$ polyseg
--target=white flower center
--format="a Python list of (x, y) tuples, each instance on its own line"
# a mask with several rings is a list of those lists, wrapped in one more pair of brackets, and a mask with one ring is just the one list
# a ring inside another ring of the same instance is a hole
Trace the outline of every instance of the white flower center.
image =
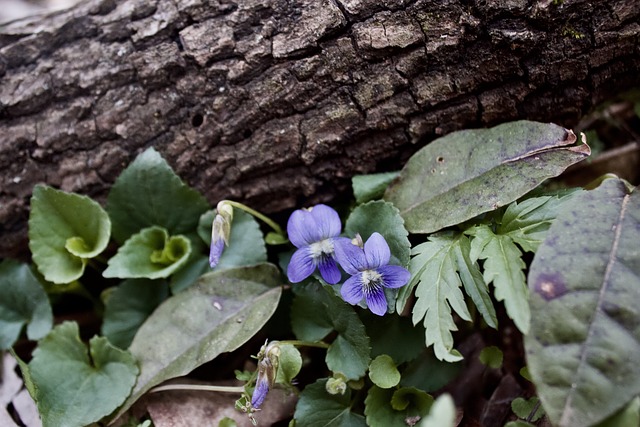
[(376, 289), (383, 283), (382, 276), (378, 271), (374, 270), (363, 270), (362, 273), (362, 280), (364, 293), (365, 292)]
[(334, 251), (334, 247), (333, 243), (331, 239), (325, 239), (318, 242), (315, 242), (309, 245), (309, 247), (312, 258), (316, 264), (321, 260), (330, 257)]

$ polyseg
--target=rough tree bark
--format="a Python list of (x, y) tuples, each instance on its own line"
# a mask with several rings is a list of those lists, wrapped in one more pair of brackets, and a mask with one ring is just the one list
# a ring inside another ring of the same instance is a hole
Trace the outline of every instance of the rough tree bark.
[(0, 27), (0, 257), (24, 253), (29, 196), (34, 183), (43, 182), (103, 199), (111, 183), (134, 156), (148, 146), (156, 146), (187, 182), (201, 190), (212, 203), (224, 197), (242, 200), (267, 212), (324, 200), (346, 191), (352, 174), (398, 168), (409, 155), (434, 137), (460, 128), (486, 126), (520, 117), (569, 125), (602, 100), (640, 83), (640, 6), (637, 0), (506, 0), (498, 2), (478, 0), (89, 0), (70, 10), (47, 17), (17, 22)]

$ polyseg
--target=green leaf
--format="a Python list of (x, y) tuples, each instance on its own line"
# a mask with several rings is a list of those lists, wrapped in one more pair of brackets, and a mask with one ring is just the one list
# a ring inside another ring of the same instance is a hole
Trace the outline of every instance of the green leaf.
[(345, 225), (345, 233), (350, 237), (354, 237), (356, 233), (359, 233), (365, 242), (374, 232), (378, 232), (384, 237), (388, 244), (391, 252), (390, 264), (405, 266), (409, 263), (411, 249), (411, 245), (408, 239), (408, 233), (404, 226), (404, 222), (397, 209), (392, 204), (382, 201), (372, 201), (355, 208), (349, 216)]
[(194, 251), (193, 250), (190, 256), (183, 266), (170, 276), (170, 288), (173, 295), (180, 292), (194, 284), (198, 279), (199, 277), (208, 272), (211, 271), (209, 263), (208, 257)]
[(291, 384), (292, 381), (299, 373), (303, 363), (301, 355), (297, 348), (290, 344), (280, 345), (280, 350), (279, 363), (275, 382), (283, 384)]
[[(234, 215), (229, 240), (229, 244), (225, 249), (216, 268), (218, 270), (220, 269), (259, 264), (267, 261), (267, 255), (264, 237), (259, 224), (253, 216), (239, 209), (234, 209)], [(215, 210), (206, 212), (201, 218), (198, 233), (208, 247), (211, 241), (211, 228), (213, 219), (215, 216)]]
[(34, 340), (40, 339), (51, 330), (53, 322), (52, 310), (47, 295), (37, 279), (27, 265), (8, 259), (0, 262), (0, 350), (7, 350), (17, 341), (24, 326), (27, 325), (26, 331), (29, 339)]
[(168, 287), (165, 281), (153, 281), (146, 279), (129, 279), (124, 281), (112, 292), (106, 304), (101, 332), (113, 345), (124, 349), (130, 345), (138, 329), (155, 308), (168, 297)]
[(406, 426), (405, 420), (407, 416), (405, 411), (395, 410), (390, 403), (394, 393), (393, 389), (385, 389), (374, 386), (369, 389), (365, 402), (365, 413), (367, 425), (371, 427), (399, 427)]
[(507, 423), (506, 423), (504, 427), (535, 427), (535, 425), (521, 420), (517, 420), (515, 421), (511, 421)]
[(189, 258), (191, 251), (191, 243), (189, 239), (180, 235), (170, 237), (167, 231), (163, 228), (155, 226), (144, 229), (138, 233), (131, 236), (118, 250), (117, 254), (108, 261), (108, 267), (103, 271), (103, 276), (107, 278), (142, 278), (155, 279), (168, 277), (185, 264)]
[(321, 426), (344, 427), (365, 427), (366, 425), (364, 417), (351, 411), (351, 393), (349, 388), (344, 395), (332, 395), (327, 393), (325, 385), (328, 379), (321, 379), (305, 387), (296, 406), (294, 417), (296, 423), (296, 427), (317, 427)]
[(454, 402), (450, 394), (442, 394), (435, 400), (427, 417), (420, 422), (419, 427), (455, 427), (456, 411)]
[(531, 297), (531, 310), (536, 314), (532, 321), (531, 332), (524, 338), (529, 369), (540, 399), (552, 423), (559, 426), (587, 426), (596, 424), (613, 414), (640, 393), (640, 309), (638, 303), (640, 299), (640, 197), (636, 191), (631, 192), (624, 181), (617, 179), (606, 179), (596, 189), (582, 193), (561, 209), (545, 240), (540, 246), (531, 265), (528, 280)]
[(413, 250), (413, 255), (409, 267), (412, 277), (410, 283), (401, 292), (397, 302), (407, 301), (407, 296), (401, 293), (410, 293), (414, 286), (417, 300), (414, 306), (412, 319), (415, 325), (422, 320), (425, 328), (425, 342), (427, 346), (433, 345), (435, 354), (439, 359), (454, 362), (462, 359), (461, 355), (453, 349), (453, 338), (451, 331), (457, 330), (451, 312), (452, 308), (463, 320), (471, 320), (463, 295), (460, 289), (462, 283), (457, 271), (455, 255), (455, 249), (462, 235), (450, 233), (444, 233), (430, 236), (428, 241), (417, 246)]
[(453, 363), (442, 361), (436, 358), (432, 351), (426, 350), (422, 356), (415, 359), (403, 370), (400, 385), (404, 387), (414, 387), (427, 392), (435, 392), (453, 381), (461, 373), (463, 362), (459, 362)]
[(474, 237), (472, 245), (477, 245), (482, 248), (476, 251), (481, 259), (485, 260), (483, 265), (484, 271), (483, 275), (486, 285), (493, 283), (495, 299), (504, 302), (507, 313), (521, 332), (525, 334), (529, 331), (531, 316), (528, 299), (529, 295), (523, 270), (526, 266), (522, 258), (522, 253), (509, 235), (495, 234), (488, 225), (480, 225), (464, 231)]
[(402, 387), (402, 388), (395, 390), (390, 401), (392, 408), (398, 411), (405, 411), (408, 417), (418, 415), (422, 417), (427, 414), (434, 400), (433, 397), (424, 391), (413, 387)]
[[(379, 316), (372, 314), (369, 310), (358, 312), (364, 324), (371, 343), (371, 356), (375, 357), (382, 354), (386, 354), (393, 358), (398, 364), (412, 360), (418, 356), (424, 348), (424, 343), (423, 339), (425, 331), (422, 325), (413, 325), (410, 318), (398, 316)], [(397, 338), (402, 336), (402, 340)]]
[(369, 366), (369, 377), (375, 385), (383, 389), (387, 389), (396, 386), (400, 380), (400, 374), (392, 358), (387, 355), (380, 355), (373, 360)]
[(184, 184), (155, 149), (149, 148), (138, 156), (122, 173), (117, 179), (109, 193), (106, 208), (112, 221), (113, 238), (121, 244), (132, 235), (145, 228), (156, 226), (164, 227), (171, 235), (188, 234), (196, 230), (200, 215), (209, 209), (209, 204), (201, 194)]
[(80, 339), (78, 325), (74, 322), (64, 322), (52, 330), (39, 344), (28, 367), (35, 389), (35, 399), (44, 427), (65, 426), (85, 426), (100, 420), (114, 411), (127, 397), (135, 383), (138, 372), (135, 359), (127, 352), (113, 347), (105, 337), (93, 337), (89, 343), (89, 352)]
[[(511, 406), (513, 412), (520, 418), (524, 419), (528, 419), (533, 422), (537, 421), (544, 416), (544, 410), (539, 404), (539, 400), (537, 397), (533, 397), (527, 400), (523, 398), (519, 397), (512, 401)], [(533, 412), (535, 408), (535, 413)]]
[(412, 233), (432, 233), (445, 227), (455, 225), (514, 201), (536, 187), (546, 179), (557, 176), (569, 166), (583, 159), (591, 153), (587, 144), (575, 144), (577, 138), (572, 132), (556, 125), (524, 121), (517, 121), (488, 129), (468, 130), (451, 133), (430, 143), (412, 156), (403, 169), (399, 178), (386, 190), (385, 199), (396, 205), (405, 221), (405, 227)]
[(640, 397), (636, 397), (627, 405), (621, 410), (616, 413), (612, 416), (597, 424), (596, 427), (636, 427), (640, 426)]
[(83, 274), (86, 260), (95, 257), (105, 249), (109, 241), (111, 224), (109, 218), (100, 205), (86, 196), (60, 191), (44, 185), (36, 185), (33, 190), (29, 223), (29, 246), (33, 256), (33, 260), (46, 280), (58, 284), (69, 283), (80, 278)]
[(168, 299), (157, 308), (139, 329), (129, 349), (140, 363), (140, 376), (131, 395), (120, 409), (121, 414), (150, 388), (168, 379), (184, 375), (221, 354), (235, 350), (256, 334), (273, 314), (278, 304), (281, 294), (279, 270), (270, 263), (256, 266), (216, 271), (203, 275), (196, 284)]
[(484, 348), (480, 351), (479, 358), (481, 362), (486, 366), (495, 369), (501, 368), (503, 360), (503, 352), (497, 347), (493, 346), (489, 346)]
[(399, 175), (399, 171), (394, 172), (378, 173), (374, 174), (360, 175), (356, 175), (352, 177), (352, 185), (356, 203), (361, 204), (373, 200), (379, 199), (383, 197), (385, 191), (391, 182)]
[(328, 350), (326, 356), (326, 364), (332, 371), (341, 373), (349, 380), (357, 380), (365, 374), (370, 361), (370, 344), (364, 326), (352, 307), (335, 295), (332, 290), (323, 288), (318, 282), (296, 284), (294, 288), (295, 296), (292, 306), (292, 313), (291, 318), (293, 331), (299, 339), (313, 341), (320, 340), (334, 330), (338, 333)]

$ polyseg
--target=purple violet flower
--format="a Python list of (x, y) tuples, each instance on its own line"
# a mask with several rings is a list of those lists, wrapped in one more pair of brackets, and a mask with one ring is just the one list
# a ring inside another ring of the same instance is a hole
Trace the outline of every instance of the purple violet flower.
[(267, 377), (263, 375), (264, 376), (258, 376), (255, 389), (254, 390), (251, 401), (252, 407), (257, 410), (263, 403), (267, 395), (270, 388), (269, 381)]
[(228, 247), (231, 230), (231, 226), (233, 219), (233, 207), (223, 200), (224, 201), (219, 202), (216, 209), (217, 213), (213, 220), (212, 227), (211, 242), (209, 258), (209, 263), (211, 268), (215, 268), (218, 264), (226, 244)]
[(335, 252), (337, 260), (345, 271), (352, 276), (346, 280), (341, 289), (341, 295), (346, 302), (353, 305), (357, 304), (364, 298), (367, 306), (375, 314), (381, 316), (387, 312), (387, 302), (383, 288), (399, 288), (407, 284), (410, 278), (410, 272), (401, 266), (387, 265), (390, 259), (390, 249), (384, 237), (377, 232), (372, 234), (362, 247), (347, 241), (339, 241), (335, 246)]
[(308, 277), (318, 268), (323, 279), (330, 284), (337, 284), (341, 278), (341, 274), (335, 261), (334, 246), (337, 241), (349, 239), (338, 237), (342, 226), (339, 216), (335, 210), (323, 204), (319, 204), (311, 208), (294, 211), (290, 217), (287, 226), (288, 236), (293, 245), (298, 248), (291, 258), (287, 271), (289, 280), (293, 283), (300, 282)]

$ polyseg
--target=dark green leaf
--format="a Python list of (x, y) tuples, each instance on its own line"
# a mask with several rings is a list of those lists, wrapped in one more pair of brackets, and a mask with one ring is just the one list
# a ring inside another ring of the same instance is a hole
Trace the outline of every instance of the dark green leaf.
[(129, 279), (122, 282), (111, 294), (106, 304), (101, 332), (114, 345), (121, 348), (127, 348), (131, 343), (137, 330), (158, 305), (168, 297), (168, 287), (165, 281), (154, 281), (146, 279)]
[(48, 281), (59, 284), (69, 283), (82, 277), (87, 259), (95, 257), (105, 249), (109, 241), (111, 224), (108, 216), (101, 206), (86, 196), (60, 191), (44, 185), (36, 185), (33, 191), (29, 221), (29, 244), (33, 259), (39, 270)]
[(387, 354), (393, 358), (398, 364), (411, 360), (418, 356), (424, 348), (424, 328), (420, 325), (413, 326), (410, 318), (398, 316), (378, 316), (373, 314), (367, 310), (359, 313), (371, 342), (371, 356), (375, 357), (382, 354)]
[(90, 340), (89, 352), (80, 339), (78, 325), (74, 322), (64, 322), (52, 330), (39, 344), (28, 367), (35, 389), (35, 399), (44, 427), (63, 426), (85, 426), (100, 420), (114, 411), (127, 397), (135, 383), (138, 370), (135, 360), (130, 353), (113, 347), (105, 337), (95, 337)]
[(166, 230), (160, 227), (155, 226), (144, 229), (138, 233), (131, 236), (119, 250), (115, 256), (109, 259), (107, 268), (102, 275), (107, 278), (146, 278), (151, 279), (166, 278), (182, 267), (188, 261), (191, 251), (191, 243), (189, 239), (180, 235), (170, 237)]
[(402, 427), (406, 426), (405, 420), (407, 416), (406, 411), (395, 410), (391, 405), (391, 401), (395, 390), (391, 389), (383, 389), (373, 385), (369, 390), (365, 402), (365, 413), (367, 425), (373, 427)]
[(395, 390), (390, 401), (391, 405), (395, 410), (404, 411), (409, 416), (416, 416), (414, 415), (424, 416), (429, 410), (434, 400), (433, 397), (424, 391), (413, 387), (402, 387), (402, 388)]
[(364, 417), (351, 411), (351, 394), (349, 388), (344, 395), (332, 395), (327, 393), (325, 385), (328, 379), (321, 379), (307, 386), (303, 391), (297, 404), (294, 416), (296, 423), (296, 427), (318, 427), (322, 426), (343, 427), (365, 427), (366, 425)]
[(203, 275), (196, 284), (168, 299), (157, 308), (139, 329), (129, 349), (140, 363), (140, 375), (134, 390), (121, 409), (121, 414), (150, 388), (168, 379), (184, 375), (222, 353), (235, 350), (256, 334), (273, 314), (278, 304), (281, 294), (279, 270), (270, 263), (256, 266), (216, 271)]
[(529, 369), (542, 403), (551, 421), (558, 426), (586, 426), (593, 425), (612, 415), (640, 393), (640, 291), (640, 197), (636, 191), (631, 192), (626, 183), (618, 179), (606, 179), (596, 189), (580, 194), (560, 210), (544, 241), (540, 246), (532, 263), (528, 277), (532, 312), (536, 314), (532, 321), (531, 332), (524, 338)]
[(360, 175), (356, 175), (352, 177), (352, 185), (356, 203), (361, 204), (373, 200), (379, 199), (383, 197), (385, 191), (391, 182), (399, 175), (399, 171), (394, 172), (378, 173), (374, 174)]
[(122, 173), (117, 179), (110, 191), (107, 202), (107, 210), (112, 221), (112, 230), (115, 240), (122, 244), (132, 235), (145, 228), (153, 226), (159, 226), (165, 228), (171, 235), (188, 234), (196, 230), (200, 215), (209, 208), (209, 204), (203, 196), (183, 183), (166, 162), (155, 149), (149, 148), (138, 156)]
[(199, 277), (208, 272), (211, 271), (209, 263), (208, 257), (192, 251), (191, 255), (184, 265), (170, 277), (170, 288), (173, 295), (187, 288), (195, 283)]
[(32, 340), (40, 339), (48, 333), (53, 323), (53, 317), (51, 307), (46, 293), (27, 265), (10, 260), (5, 260), (0, 263), (0, 350), (5, 350), (11, 347), (19, 337), (23, 328), (27, 324), (27, 336)]
[(498, 369), (502, 366), (503, 358), (503, 352), (497, 347), (493, 346), (489, 346), (484, 348), (480, 351), (479, 358), (484, 365), (494, 369)]
[(539, 400), (537, 397), (533, 397), (527, 400), (523, 398), (519, 397), (512, 401), (511, 406), (512, 410), (519, 418), (526, 419), (533, 422), (537, 421), (544, 416), (544, 412), (543, 408), (539, 404)]
[(524, 121), (502, 124), (490, 129), (468, 130), (451, 133), (430, 143), (415, 154), (404, 167), (398, 180), (386, 190), (385, 199), (396, 205), (405, 221), (405, 226), (411, 233), (432, 233), (445, 227), (455, 225), (514, 201), (536, 187), (545, 180), (558, 175), (567, 167), (583, 159), (591, 153), (587, 144), (575, 144), (577, 138), (572, 132), (556, 125)]
[(429, 392), (433, 392), (437, 391), (454, 380), (460, 373), (462, 369), (463, 362), (452, 363), (443, 361), (436, 358), (432, 351), (428, 348), (422, 356), (417, 358), (410, 363), (402, 373), (402, 377), (400, 385), (404, 387), (414, 387)]

